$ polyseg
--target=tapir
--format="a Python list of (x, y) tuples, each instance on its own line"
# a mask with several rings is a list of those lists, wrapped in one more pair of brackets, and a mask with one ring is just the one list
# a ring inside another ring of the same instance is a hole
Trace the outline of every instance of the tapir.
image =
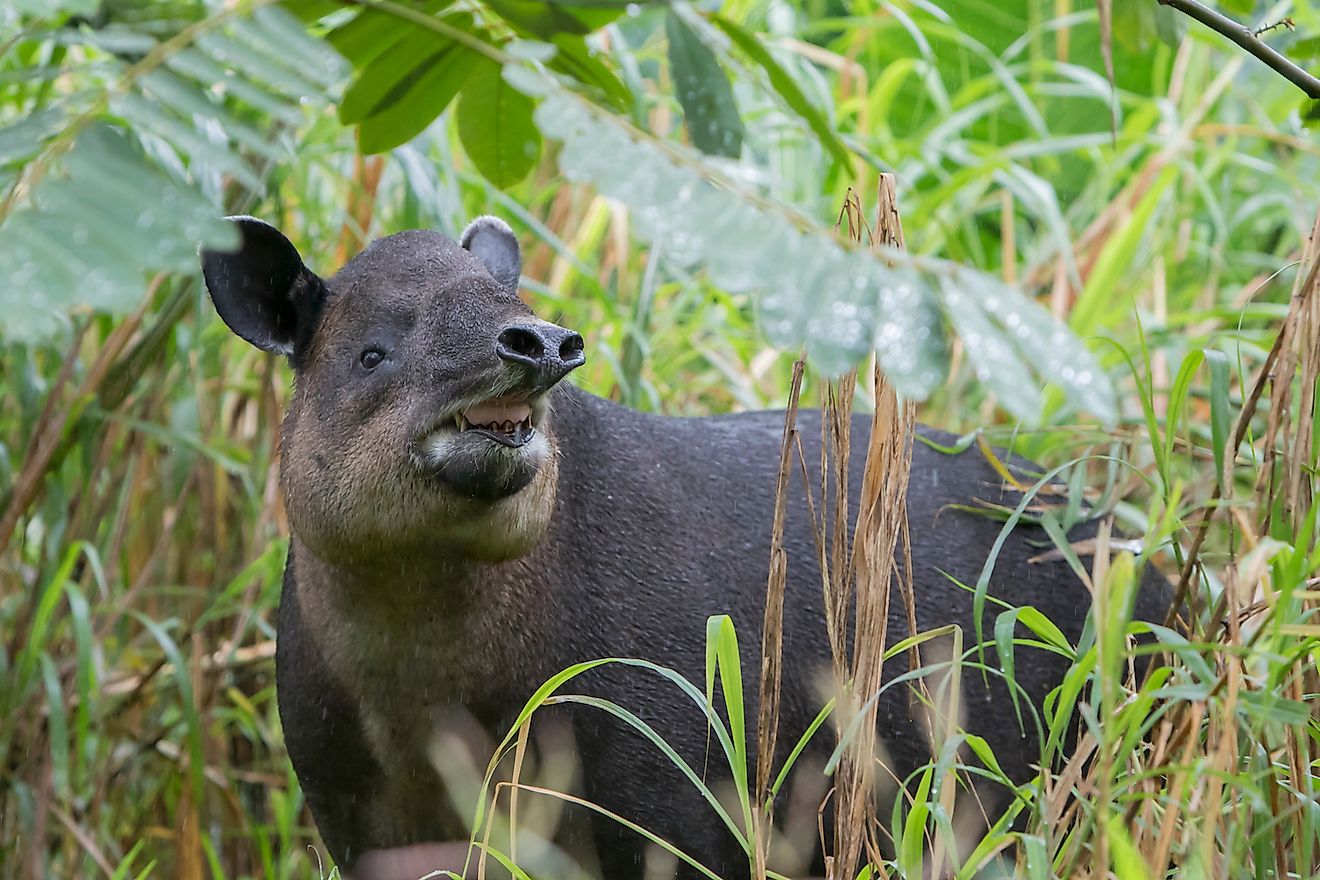
[[(203, 274), (217, 313), (236, 334), (261, 349), (289, 358), (295, 381), (281, 433), (281, 485), (292, 534), (277, 622), (277, 701), (290, 758), (328, 852), (350, 878), (414, 877), (463, 864), (434, 864), (469, 834), (434, 768), (433, 735), (437, 721), (458, 709), (498, 742), (538, 685), (574, 663), (606, 657), (641, 658), (672, 669), (702, 686), (707, 618), (728, 613), (740, 631), (749, 721), (756, 718), (756, 681), (784, 413), (775, 411), (680, 419), (633, 411), (563, 381), (586, 357), (582, 335), (537, 317), (518, 296), (521, 262), (519, 243), (506, 222), (480, 216), (455, 241), (435, 231), (406, 231), (378, 239), (327, 280), (312, 272), (282, 232), (256, 218), (236, 217), (241, 244), (235, 252), (202, 251)], [(970, 646), (975, 628), (970, 592), (1004, 524), (968, 511), (977, 501), (1004, 502), (1004, 481), (979, 450), (947, 455), (952, 437), (924, 428), (914, 446), (907, 498), (911, 575), (919, 630), (958, 624)], [(747, 876), (747, 857), (692, 784), (651, 741), (607, 712), (579, 704), (566, 711), (581, 765), (581, 797), (658, 835), (722, 877)], [(801, 480), (788, 497), (784, 544), (789, 564), (784, 609), (779, 751), (787, 753), (820, 711), (830, 656), (811, 516)], [(996, 558), (988, 593), (1005, 604), (1035, 606), (1075, 644), (1082, 634), (1091, 597), (1066, 563), (1050, 557), (1045, 532), (1023, 525), (1008, 535)], [(573, 683), (638, 715), (699, 773), (719, 777), (706, 720), (688, 696), (658, 676), (604, 666)], [(963, 725), (987, 740), (1000, 766), (1015, 782), (1031, 777), (1041, 749), (1030, 711), (1020, 717), (1002, 675), (962, 675)], [(905, 686), (886, 689), (878, 701), (877, 730), (888, 774), (901, 781), (930, 760), (929, 741)], [(642, 877), (649, 843), (633, 830), (594, 812), (590, 824), (601, 875), (611, 880)], [(1015, 676), (1021, 702), (1038, 707), (1064, 674), (1066, 658), (1025, 647), (1016, 651)], [(820, 415), (804, 409), (798, 417), (806, 462), (819, 461)], [(1134, 616), (1158, 621), (1167, 600), (1158, 585), (1139, 590)], [(910, 630), (903, 604), (892, 601), (888, 631), (895, 640)], [(807, 752), (828, 755), (834, 739), (828, 725)], [(856, 416), (853, 447), (865, 448), (870, 418)], [(886, 681), (906, 672), (906, 655), (886, 661)], [(988, 602), (982, 623), (988, 638), (1000, 606)], [(861, 485), (862, 461), (850, 464), (853, 498)]]

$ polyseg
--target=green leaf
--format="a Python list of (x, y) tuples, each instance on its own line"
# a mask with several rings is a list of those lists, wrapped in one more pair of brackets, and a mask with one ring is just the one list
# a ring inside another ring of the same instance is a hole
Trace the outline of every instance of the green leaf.
[(789, 107), (805, 121), (836, 160), (845, 166), (849, 166), (851, 157), (846, 147), (839, 138), (825, 114), (809, 100), (796, 81), (779, 63), (759, 38), (730, 19), (717, 14), (711, 19), (740, 49), (765, 70), (771, 85)]
[[(1015, 679), (1015, 654), (1013, 642), (1015, 625), (1017, 621), (1018, 609), (1014, 608), (1003, 611), (995, 620), (995, 635), (996, 649), (1002, 670), (1006, 678), (1012, 683)], [(1010, 695), (1019, 729), (1024, 725), (1016, 688), (1009, 687)]]
[(342, 0), (285, 0), (280, 5), (288, 12), (304, 22), (314, 22), (331, 13), (343, 8)]
[(585, 85), (597, 88), (618, 109), (627, 112), (632, 105), (634, 98), (632, 93), (622, 81), (590, 51), (582, 38), (568, 34), (561, 34), (550, 38), (557, 51), (548, 64), (551, 69), (568, 75)]
[(1147, 880), (1150, 876), (1145, 861), (1129, 835), (1120, 816), (1115, 814), (1108, 817), (1106, 827), (1113, 870), (1114, 874), (1121, 880)]
[(1165, 431), (1163, 439), (1162, 470), (1160, 475), (1168, 490), (1172, 489), (1169, 472), (1171, 465), (1181, 415), (1191, 388), (1191, 383), (1204, 358), (1204, 351), (1198, 349), (1188, 353), (1181, 365), (1169, 394), (1165, 419)]
[(499, 188), (508, 187), (525, 177), (535, 165), (540, 155), (541, 139), (532, 117), (534, 105), (530, 98), (515, 89), (504, 80), (501, 66), (483, 63), (480, 70), (469, 81), (457, 106), (457, 123), (460, 138), (469, 157), (485, 177)]
[(1308, 37), (1298, 40), (1286, 48), (1285, 55), (1302, 62), (1309, 62), (1320, 59), (1320, 37)]
[(573, 703), (591, 707), (604, 711), (632, 727), (659, 749), (669, 763), (681, 772), (692, 784), (707, 802), (742, 847), (747, 848), (746, 839), (739, 827), (720, 800), (703, 779), (679, 753), (652, 727), (634, 713), (611, 701), (596, 697), (576, 694), (567, 694), (550, 697), (546, 700), (547, 705)]
[[(1018, 395), (1018, 410), (1033, 412), (1040, 398), (1032, 389), (1057, 381), (1078, 405), (1107, 418), (1114, 408), (1108, 378), (1082, 343), (1044, 309), (995, 278), (948, 263), (890, 250), (880, 256), (864, 250), (845, 250), (828, 230), (805, 231), (795, 215), (767, 199), (732, 185), (713, 186), (701, 157), (655, 148), (653, 138), (638, 135), (606, 111), (561, 88), (542, 98), (534, 115), (541, 133), (564, 144), (556, 157), (566, 178), (586, 182), (633, 209), (637, 238), (662, 247), (665, 260), (679, 267), (699, 267), (715, 286), (727, 291), (753, 293), (763, 331), (773, 344), (794, 351), (806, 346), (817, 368), (836, 375), (874, 350), (902, 396), (924, 400), (942, 381), (949, 357), (944, 320), (961, 309), (985, 323), (1028, 392)], [(969, 354), (981, 345), (981, 337), (967, 340)]]
[(487, 0), (486, 4), (517, 30), (549, 40), (558, 34), (585, 35), (617, 19), (627, 8), (627, 2), (609, 3), (596, 3), (581, 6), (560, 2), (544, 2), (540, 0)]
[[(354, 81), (345, 92), (339, 108), (339, 120), (345, 124), (359, 123), (372, 116), (381, 115), (401, 103), (420, 116), (425, 115), (421, 109), (413, 106), (413, 101), (423, 101), (428, 107), (439, 105), (435, 112), (418, 127), (418, 132), (439, 113), (462, 85), (461, 78), (441, 103), (430, 94), (436, 85), (435, 78), (437, 69), (443, 69), (455, 75), (461, 73), (464, 80), (477, 62), (468, 48), (443, 35), (424, 29), (415, 29), (387, 54), (360, 69)], [(471, 31), (472, 16), (451, 16), (450, 24), (459, 29)]]
[[(408, 35), (419, 30), (417, 25), (385, 10), (370, 7), (364, 9), (351, 20), (329, 32), (325, 39), (358, 69), (365, 67), (389, 50)], [(428, 0), (420, 4), (409, 4), (430, 17), (451, 4), (452, 0)]]
[(1165, 6), (1153, 6), (1155, 31), (1160, 40), (1173, 49), (1177, 49), (1186, 35), (1188, 27), (1188, 18), (1180, 12)]
[(60, 327), (60, 314), (78, 305), (113, 312), (123, 312), (141, 299), (145, 271), (193, 271), (198, 243), (219, 248), (236, 246), (234, 227), (221, 221), (219, 208), (193, 189), (147, 162), (139, 147), (110, 127), (97, 125), (80, 134), (72, 152), (39, 184), (32, 202), (13, 212), (0, 229), (0, 276), (10, 282), (0, 290), (0, 334), (14, 339), (47, 336)]
[(933, 776), (933, 767), (928, 767), (919, 777), (917, 789), (910, 809), (903, 824), (898, 851), (898, 864), (904, 876), (922, 876), (922, 860), (927, 820), (930, 814), (929, 799)]
[(1089, 335), (1103, 328), (1115, 313), (1129, 314), (1132, 300), (1132, 288), (1119, 283), (1141, 253), (1143, 240), (1152, 228), (1152, 219), (1166, 192), (1179, 176), (1179, 167), (1171, 164), (1163, 169), (1117, 233), (1109, 237), (1096, 260), (1068, 320), (1073, 330), (1080, 335)]
[(0, 166), (4, 166), (27, 158), (38, 151), (47, 139), (59, 131), (65, 119), (65, 115), (60, 109), (53, 107), (46, 107), (18, 119), (0, 129)]
[(1039, 419), (1042, 404), (1040, 390), (1043, 381), (1037, 381), (1018, 351), (1011, 337), (1000, 328), (993, 316), (997, 305), (993, 303), (988, 307), (981, 299), (966, 292), (962, 286), (948, 278), (942, 291), (946, 315), (965, 344), (967, 357), (975, 368), (978, 379), (988, 385), (998, 396), (1000, 404), (1017, 418), (1030, 423)]
[[(419, 134), (444, 110), (485, 59), (466, 45), (430, 31), (417, 31), (401, 41), (397, 48), (366, 67), (345, 95), (340, 111), (341, 122), (359, 122), (359, 145), (363, 153), (380, 153), (404, 144)], [(450, 23), (467, 30), (471, 24), (471, 16), (452, 16)]]
[(666, 15), (666, 33), (668, 40), (668, 54), (676, 94), (684, 112), (689, 134), (694, 145), (704, 153), (736, 158), (740, 155), (744, 130), (733, 95), (730, 81), (712, 52), (672, 9)]

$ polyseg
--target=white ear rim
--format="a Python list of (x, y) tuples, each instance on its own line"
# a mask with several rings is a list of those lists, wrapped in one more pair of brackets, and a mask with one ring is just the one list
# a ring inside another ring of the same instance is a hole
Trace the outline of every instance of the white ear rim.
[(501, 218), (491, 215), (482, 215), (471, 221), (460, 236), (460, 246), (477, 257), (496, 281), (510, 290), (517, 291), (521, 278), (521, 252), (517, 237), (511, 227)]
[(460, 244), (464, 249), (468, 249), (475, 236), (484, 231), (492, 231), (498, 235), (516, 240), (516, 237), (511, 227), (502, 219), (493, 215), (481, 215), (470, 222), (466, 227), (460, 239)]

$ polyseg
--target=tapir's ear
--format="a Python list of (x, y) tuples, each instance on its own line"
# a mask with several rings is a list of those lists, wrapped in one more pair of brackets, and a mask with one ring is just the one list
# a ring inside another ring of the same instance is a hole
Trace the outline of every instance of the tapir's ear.
[(242, 242), (238, 250), (231, 252), (202, 250), (201, 260), (205, 281), (218, 314), (236, 334), (261, 349), (283, 355), (293, 355), (298, 341), (309, 333), (324, 296), (324, 285), (316, 275), (306, 268), (293, 244), (272, 225), (251, 217), (235, 216), (227, 219), (238, 227)]
[(484, 265), (495, 280), (509, 290), (517, 290), (521, 268), (521, 259), (518, 241), (511, 228), (501, 219), (488, 215), (479, 217), (472, 221), (463, 232), (460, 243), (462, 247), (474, 254)]

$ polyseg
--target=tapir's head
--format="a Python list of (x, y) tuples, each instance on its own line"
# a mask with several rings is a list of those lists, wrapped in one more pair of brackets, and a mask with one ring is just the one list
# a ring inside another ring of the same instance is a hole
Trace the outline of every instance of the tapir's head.
[(282, 434), (282, 482), (291, 525), (301, 541), (326, 561), (350, 564), (437, 550), (490, 561), (524, 554), (544, 533), (554, 502), (557, 477), (555, 437), (550, 422), (550, 391), (585, 358), (579, 334), (536, 318), (516, 294), (521, 264), (518, 242), (505, 222), (485, 216), (469, 225), (458, 242), (431, 231), (406, 231), (376, 241), (327, 281), (310, 271), (286, 236), (262, 221), (240, 216), (241, 248), (233, 253), (204, 251), (203, 275), (219, 315), (234, 332), (259, 348), (289, 357), (297, 380)]

